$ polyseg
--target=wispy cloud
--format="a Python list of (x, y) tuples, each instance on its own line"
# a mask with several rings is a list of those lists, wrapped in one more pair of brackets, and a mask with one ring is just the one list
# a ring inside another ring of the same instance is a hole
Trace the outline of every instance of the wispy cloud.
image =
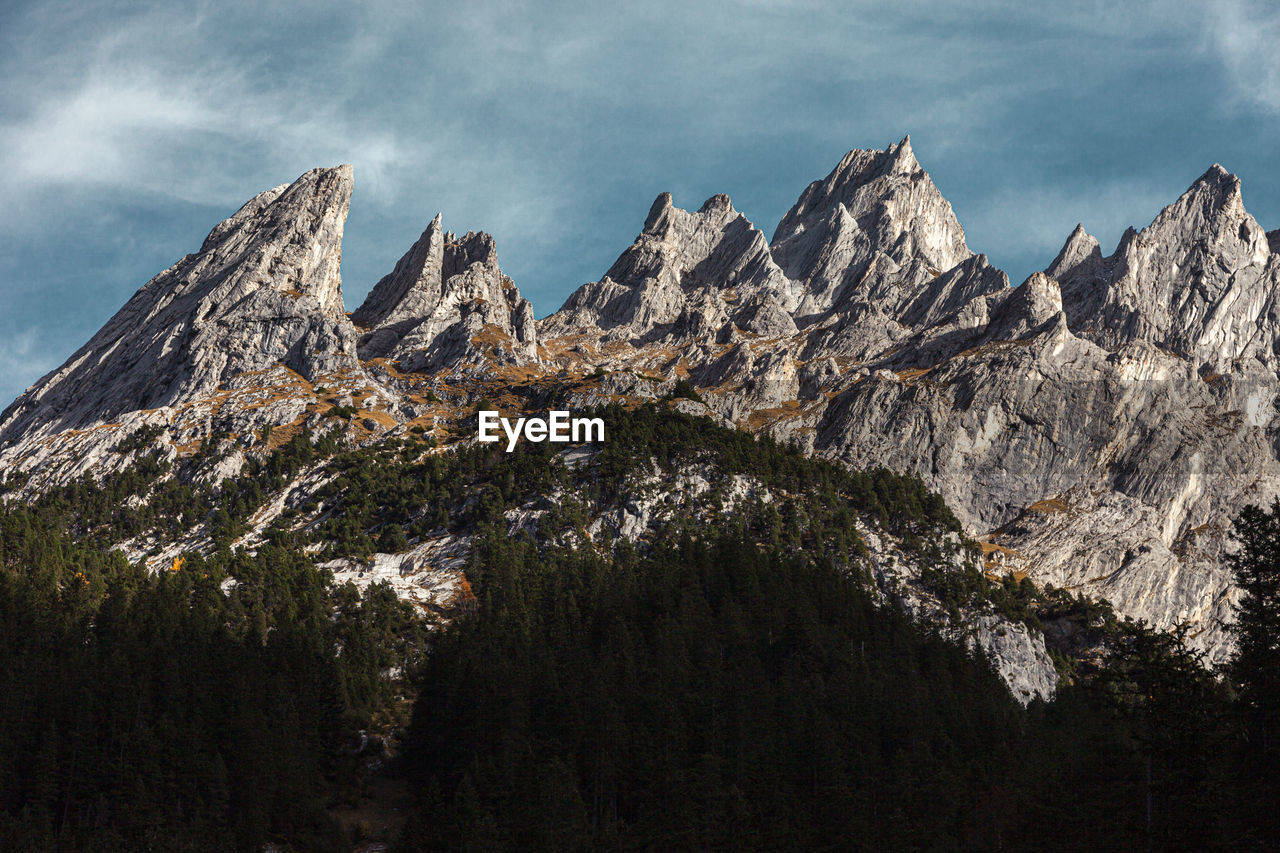
[(1250, 0), (1217, 0), (1208, 6), (1206, 21), (1212, 48), (1224, 66), (1234, 87), (1236, 101), (1280, 114), (1280, 52), (1276, 49), (1280, 41), (1280, 9), (1273, 3)]
[[(0, 385), (13, 391), (0, 405), (0, 410), (8, 405), (10, 398), (14, 396), (37, 378), (43, 375), (57, 365), (58, 361), (47, 349), (35, 330), (26, 330), (0, 336)], [(21, 381), (23, 377), (29, 377), (25, 383)]]
[(200, 204), (235, 205), (245, 193), (245, 175), (344, 160), (359, 160), (370, 189), (376, 191), (390, 164), (401, 158), (399, 139), (383, 130), (356, 125), (347, 113), (340, 94), (300, 85), (277, 85), (265, 57), (238, 54), (224, 32), (213, 30), (205, 17), (162, 7), (132, 14), (110, 14), (109, 4), (99, 4), (100, 20), (87, 21), (80, 11), (68, 6), (34, 9), (21, 22), (28, 28), (26, 44), (65, 42), (66, 48), (55, 62), (18, 55), (4, 66), (11, 102), (0, 120), (0, 149), (7, 165), (0, 177), (0, 191), (19, 201), (26, 218), (49, 190), (68, 185), (89, 192), (109, 190), (152, 194)]

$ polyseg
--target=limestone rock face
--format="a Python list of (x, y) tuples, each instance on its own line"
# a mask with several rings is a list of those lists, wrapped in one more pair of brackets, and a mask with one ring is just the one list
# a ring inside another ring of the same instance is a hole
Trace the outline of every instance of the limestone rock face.
[[(675, 207), (669, 193), (658, 196), (636, 241), (597, 282), (586, 284), (568, 298), (561, 310), (539, 322), (541, 339), (562, 342), (558, 349), (593, 347), (596, 363), (622, 365), (638, 353), (658, 366), (678, 366), (723, 389), (719, 414), (737, 418), (755, 409), (785, 407), (798, 401), (798, 363), (832, 357), (858, 362), (901, 343), (915, 329), (931, 326), (956, 315), (976, 298), (1009, 291), (1007, 277), (984, 257), (969, 251), (953, 211), (914, 157), (908, 138), (884, 151), (851, 150), (826, 179), (810, 185), (777, 227), (772, 244), (722, 195), (712, 196), (695, 213)], [(762, 348), (784, 350), (796, 365), (780, 374), (775, 360), (758, 357)]]
[(676, 345), (732, 337), (735, 326), (761, 334), (787, 334), (795, 330), (786, 306), (796, 300), (796, 285), (785, 277), (774, 262), (763, 233), (733, 207), (727, 195), (711, 196), (696, 213), (674, 207), (670, 193), (662, 193), (655, 201), (639, 236), (598, 282), (586, 284), (572, 295), (560, 311), (542, 323), (543, 337), (602, 332), (604, 339), (640, 343), (661, 339)]
[(707, 242), (706, 233), (727, 234), (727, 203), (712, 200), (696, 215), (674, 210), (660, 197), (640, 239), (598, 285), (587, 285), (541, 326), (549, 340), (571, 328), (584, 340), (595, 322), (606, 337), (627, 324), (628, 347), (590, 353), (595, 365), (689, 376), (717, 416), (863, 468), (878, 465), (915, 474), (942, 494), (971, 533), (989, 542), (991, 571), (1026, 570), (1036, 582), (1066, 585), (1109, 599), (1119, 611), (1164, 628), (1193, 622), (1196, 645), (1221, 662), (1228, 651), (1233, 588), (1222, 564), (1231, 520), (1247, 502), (1268, 502), (1280, 489), (1280, 462), (1275, 443), (1280, 337), (1280, 231), (1265, 232), (1244, 209), (1238, 180), (1216, 165), (1142, 231), (1130, 229), (1110, 257), (1078, 226), (1048, 269), (1013, 289), (1002, 272), (966, 247), (963, 228), (904, 140), (881, 151), (851, 151), (823, 181), (812, 183), (782, 220), (764, 254), (754, 240)]
[(197, 254), (186, 256), (147, 283), (84, 347), (22, 395), (0, 415), (0, 444), (100, 423), (140, 410), (160, 408), (213, 393), (236, 375), (282, 365), (308, 378), (341, 370), (358, 370), (355, 331), (343, 314), (339, 269), (342, 235), (352, 188), (351, 166), (311, 170), (291, 184), (261, 193), (213, 229)]
[(1103, 259), (1096, 241), (1078, 227), (1047, 272), (1061, 281), (1069, 322), (1075, 331), (1109, 348), (1137, 340), (1149, 341), (1188, 358), (1214, 372), (1229, 372), (1232, 362), (1248, 355), (1274, 362), (1272, 347), (1277, 328), (1266, 316), (1277, 286), (1279, 265), (1273, 261), (1268, 235), (1244, 209), (1240, 180), (1215, 164), (1144, 230), (1126, 232), (1114, 254)]
[[(917, 161), (907, 138), (883, 151), (854, 150), (847, 154), (825, 180), (812, 183), (779, 223), (771, 243), (773, 256), (789, 277), (805, 285), (797, 313), (801, 316), (820, 314), (855, 301), (866, 301), (896, 320), (909, 311), (925, 320), (931, 307), (922, 285), (970, 258), (963, 231), (949, 204)], [(1008, 286), (1002, 275), (988, 278), (971, 274), (966, 279), (970, 286), (979, 281), (978, 292)], [(946, 290), (952, 304), (957, 296)]]
[(469, 233), (460, 239), (443, 231), (439, 214), (390, 273), (377, 283), (363, 304), (352, 316), (353, 322), (367, 330), (360, 338), (359, 352), (361, 359), (388, 358), (398, 360), (404, 369), (421, 371), (489, 360), (523, 364), (537, 361), (537, 339), (532, 308), (499, 267), (494, 238), (484, 232)]
[(417, 241), (396, 264), (394, 270), (377, 282), (362, 305), (352, 315), (353, 322), (361, 327), (372, 329), (427, 316), (433, 312), (440, 299), (443, 281), (445, 235), (442, 228), (442, 215), (438, 213)]

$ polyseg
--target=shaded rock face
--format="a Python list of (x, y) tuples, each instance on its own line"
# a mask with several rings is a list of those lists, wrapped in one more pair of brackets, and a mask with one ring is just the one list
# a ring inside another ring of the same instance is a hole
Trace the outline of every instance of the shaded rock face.
[(469, 233), (460, 239), (443, 231), (439, 214), (390, 273), (377, 283), (363, 304), (352, 316), (352, 320), (367, 331), (360, 337), (359, 352), (362, 359), (387, 358), (397, 360), (404, 370), (424, 371), (489, 360), (523, 364), (537, 361), (537, 337), (532, 308), (499, 267), (494, 239), (486, 233)]
[(143, 286), (107, 324), (63, 365), (41, 379), (0, 415), (0, 442), (100, 423), (136, 410), (160, 408), (211, 394), (234, 376), (280, 364), (308, 378), (344, 369), (357, 369), (355, 332), (343, 314), (340, 277), (341, 239), (352, 187), (351, 166), (309, 171), (291, 185), (278, 187), (257, 196), (213, 229), (197, 254), (187, 256)]

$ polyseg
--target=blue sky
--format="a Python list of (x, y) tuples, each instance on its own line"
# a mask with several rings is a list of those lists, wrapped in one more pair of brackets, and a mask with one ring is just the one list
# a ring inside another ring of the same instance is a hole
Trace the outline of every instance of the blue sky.
[(260, 3), (6, 3), (0, 11), (0, 397), (6, 402), (88, 339), (144, 281), (198, 247), (210, 227), (256, 193), (319, 165), (354, 163), (357, 183), (344, 244), (344, 292), (352, 310), (439, 210), (450, 230), (494, 233), (502, 265), (543, 316), (581, 283), (598, 277), (634, 238), (656, 194), (667, 190), (686, 208), (722, 191), (767, 234), (809, 181), (823, 177), (850, 147), (883, 147), (910, 132), (917, 156), (952, 203), (974, 250), (985, 252), (1016, 281), (1049, 263), (1077, 221), (1111, 249), (1126, 225), (1143, 226), (1215, 161), (1242, 177), (1247, 208), (1269, 230), (1280, 225), (1280, 11), (1257, 2), (1058, 3), (1049, 11), (1021, 3), (746, 2), (462, 3), (317, 2), (292, 7)]

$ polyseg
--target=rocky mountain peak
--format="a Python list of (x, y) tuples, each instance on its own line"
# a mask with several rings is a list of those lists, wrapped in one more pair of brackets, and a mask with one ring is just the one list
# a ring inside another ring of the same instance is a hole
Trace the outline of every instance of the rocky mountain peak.
[(1142, 234), (1148, 238), (1181, 239), (1194, 232), (1200, 240), (1207, 240), (1209, 249), (1219, 255), (1225, 255), (1242, 266), (1251, 263), (1264, 263), (1269, 251), (1265, 232), (1245, 210), (1240, 179), (1215, 163), (1173, 204), (1165, 208)]
[(1067, 271), (1092, 260), (1100, 260), (1102, 256), (1099, 241), (1085, 230), (1082, 224), (1078, 223), (1047, 271), (1051, 276), (1055, 276), (1055, 271)]
[(445, 235), (442, 229), (442, 215), (438, 213), (410, 249), (397, 263), (393, 271), (378, 282), (364, 302), (352, 315), (354, 324), (367, 329), (412, 318), (425, 305), (438, 300), (441, 286), (444, 262)]
[(662, 192), (657, 196), (650, 209), (643, 226), (643, 233), (655, 233), (665, 221), (667, 215), (673, 208), (673, 198), (671, 192)]
[(1271, 252), (1267, 234), (1245, 210), (1239, 179), (1215, 163), (1142, 231), (1127, 230), (1113, 255), (1103, 259), (1094, 241), (1077, 228), (1047, 272), (1061, 281), (1067, 314), (1073, 329), (1110, 349), (1138, 339), (1151, 342), (1218, 369), (1251, 352), (1262, 357), (1277, 333), (1259, 328), (1259, 322), (1276, 286), (1274, 271), (1267, 270)]
[[(216, 262), (235, 263), (243, 268), (245, 286), (251, 286), (262, 277), (263, 269), (255, 260), (269, 264), (269, 280), (287, 290), (314, 296), (327, 314), (343, 314), (339, 268), (341, 257), (341, 240), (354, 183), (353, 168), (346, 164), (335, 167), (311, 169), (292, 183), (259, 194), (211, 231), (199, 252)], [(292, 274), (275, 275), (287, 265), (293, 265)]]
[(0, 440), (14, 440), (100, 423), (127, 412), (175, 405), (212, 393), (239, 374), (284, 366), (308, 378), (338, 370), (357, 369), (354, 329), (343, 314), (340, 273), (341, 241), (353, 183), (351, 166), (310, 170), (291, 184), (259, 194), (213, 229), (197, 254), (188, 255), (144, 285), (107, 324), (63, 365), (40, 380), (0, 415)]
[(670, 193), (663, 193), (655, 201), (643, 230), (630, 249), (623, 253), (606, 274), (615, 281), (625, 283), (649, 277), (668, 276), (677, 284), (717, 253), (724, 254), (726, 236), (735, 245), (745, 237), (747, 243), (763, 242), (762, 238), (745, 216), (735, 210), (727, 195), (713, 195), (695, 213), (673, 206)]
[(699, 212), (704, 214), (716, 211), (728, 212), (733, 210), (732, 204), (729, 195), (720, 193), (713, 195), (706, 200), (700, 208)]
[(635, 242), (615, 262), (600, 281), (589, 283), (570, 296), (560, 311), (543, 321), (543, 336), (560, 336), (601, 328), (616, 340), (639, 340), (658, 332), (680, 342), (732, 333), (732, 317), (742, 313), (740, 327), (771, 330), (793, 328), (786, 307), (795, 303), (794, 284), (788, 281), (772, 259), (766, 238), (744, 215), (734, 209), (728, 195), (714, 194), (695, 212), (674, 206), (670, 192), (658, 195)]
[(1047, 323), (1063, 315), (1063, 301), (1059, 283), (1043, 273), (1032, 274), (1022, 285), (1011, 290), (1008, 297), (991, 321), (989, 333), (992, 337), (1006, 339), (1022, 338), (1039, 330)]
[(466, 271), (476, 264), (492, 270), (500, 270), (496, 242), (492, 236), (485, 232), (469, 232), (460, 238), (451, 233), (446, 235), (443, 254), (442, 275), (445, 280)]
[(890, 171), (899, 174), (910, 175), (923, 170), (915, 157), (908, 134), (895, 146), (889, 147), (892, 154), (888, 167)]
[[(1104, 259), (1098, 240), (1086, 232), (1082, 224), (1077, 224), (1055, 259), (1045, 271), (1048, 276), (1060, 283), (1064, 302), (1069, 309), (1068, 318), (1074, 327), (1085, 325), (1095, 317), (1105, 299), (1109, 272), (1108, 260)], [(1126, 233), (1126, 238), (1131, 240), (1136, 233), (1131, 231)]]
[(256, 218), (288, 188), (289, 184), (282, 184), (278, 186), (255, 195), (231, 216), (215, 225), (203, 243), (198, 252), (203, 253), (215, 247), (228, 237), (230, 233), (239, 229), (246, 223)]
[(771, 245), (779, 247), (806, 230), (829, 220), (829, 212), (842, 204), (868, 238), (871, 250), (886, 250), (899, 263), (914, 253), (940, 270), (948, 269), (970, 254), (964, 241), (964, 233), (951, 208), (917, 160), (907, 137), (883, 150), (853, 150), (846, 154), (826, 178), (811, 184), (783, 218), (775, 231)]
[[(777, 226), (771, 244), (773, 256), (788, 277), (804, 284), (805, 295), (799, 311), (812, 317), (865, 301), (889, 316), (896, 316), (917, 299), (919, 289), (928, 281), (972, 256), (953, 210), (915, 158), (908, 137), (884, 150), (854, 150), (847, 153), (824, 180), (812, 182)], [(878, 256), (891, 263), (875, 262)]]
[(361, 359), (390, 358), (399, 360), (403, 366), (417, 370), (486, 360), (521, 363), (537, 360), (533, 308), (499, 267), (495, 239), (485, 232), (469, 232), (461, 238), (442, 230), (442, 217), (438, 214), (388, 275), (383, 277), (351, 318), (366, 331), (358, 343)]

